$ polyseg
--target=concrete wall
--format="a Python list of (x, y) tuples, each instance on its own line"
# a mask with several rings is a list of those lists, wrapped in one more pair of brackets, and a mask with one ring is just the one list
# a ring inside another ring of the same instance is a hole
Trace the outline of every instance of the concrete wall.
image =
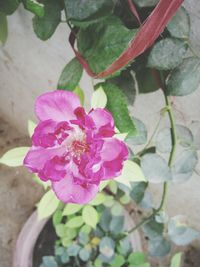
[[(43, 92), (56, 88), (56, 84), (60, 73), (65, 64), (73, 57), (72, 51), (68, 44), (68, 30), (64, 25), (60, 25), (53, 37), (48, 42), (43, 42), (36, 38), (33, 32), (31, 24), (31, 15), (26, 13), (21, 8), (14, 15), (9, 18), (9, 37), (5, 47), (0, 49), (0, 115), (4, 117), (24, 133), (28, 118), (34, 118), (33, 109), (34, 99)], [(181, 185), (173, 185), (170, 192), (170, 197), (168, 207), (171, 215), (180, 214), (186, 214), (195, 226), (200, 230), (199, 219), (200, 221), (200, 196), (199, 192), (200, 184), (200, 177), (194, 174), (193, 178), (189, 181)], [(163, 107), (163, 97), (160, 91), (152, 94), (138, 96), (133, 110), (134, 116), (139, 118), (145, 122), (151, 133), (158, 119), (160, 109)], [(193, 120), (199, 120), (200, 116), (200, 89), (185, 99), (184, 97), (176, 99), (176, 117), (177, 121), (187, 125)], [(188, 0), (185, 4), (191, 15), (192, 23), (192, 33), (191, 38), (194, 49), (200, 54), (200, 5), (199, 0)], [(88, 100), (91, 93), (91, 81), (85, 76), (81, 83)], [(156, 196), (159, 196), (160, 188), (156, 186), (153, 190)], [(86, 101), (87, 106), (90, 103)]]

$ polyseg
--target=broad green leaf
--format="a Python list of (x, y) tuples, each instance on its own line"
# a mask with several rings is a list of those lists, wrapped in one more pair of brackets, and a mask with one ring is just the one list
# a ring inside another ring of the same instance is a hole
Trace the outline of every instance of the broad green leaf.
[(143, 7), (148, 7), (155, 6), (157, 4), (158, 0), (134, 0), (135, 4), (136, 4), (140, 7), (142, 8)]
[[(163, 153), (167, 153), (171, 151), (172, 147), (171, 134), (171, 132), (170, 128), (166, 127), (166, 128), (161, 129), (156, 136), (156, 149), (161, 152)], [(190, 147), (193, 143), (193, 137), (192, 133), (189, 128), (186, 127), (182, 125), (176, 125), (176, 129), (177, 137), (179, 144), (185, 147)]]
[(40, 220), (46, 218), (52, 215), (56, 210), (59, 204), (59, 201), (55, 195), (55, 194), (52, 190), (48, 190), (50, 191), (46, 192), (38, 204), (37, 208), (38, 214), (39, 221)]
[(80, 246), (76, 244), (72, 244), (69, 248), (68, 246), (67, 253), (69, 256), (74, 256), (75, 258), (78, 254), (81, 248)]
[(144, 196), (146, 189), (148, 185), (148, 183), (142, 182), (138, 183), (136, 183), (132, 189), (130, 193), (130, 197), (137, 203), (140, 203), (142, 200)]
[(161, 238), (154, 239), (149, 241), (148, 247), (149, 253), (152, 257), (163, 257), (170, 253), (171, 247), (171, 242), (167, 240), (163, 237), (159, 237)]
[(32, 137), (33, 134), (36, 127), (36, 122), (35, 124), (32, 120), (28, 120), (28, 132), (30, 137)]
[(1, 44), (5, 44), (5, 43), (7, 39), (8, 34), (7, 19), (6, 15), (4, 13), (0, 12), (0, 46)]
[(118, 249), (117, 249), (119, 253), (126, 257), (127, 259), (127, 257), (130, 253), (132, 251), (132, 247), (129, 239), (128, 237), (123, 239), (118, 243), (120, 243)]
[(93, 92), (91, 102), (91, 108), (105, 108), (107, 103), (107, 97), (102, 87), (99, 87), (98, 89)]
[(187, 221), (185, 217), (181, 215), (178, 215), (172, 218), (171, 219), (168, 226), (168, 233), (170, 238), (173, 243), (179, 246), (185, 246), (187, 245), (196, 239), (200, 237), (200, 232), (197, 231), (188, 226)]
[(177, 68), (172, 71), (167, 79), (167, 91), (168, 95), (181, 96), (187, 95), (192, 93), (193, 92), (197, 89), (198, 89), (200, 82), (200, 74), (199, 76), (200, 70), (200, 59), (194, 57), (190, 57), (183, 60), (183, 62)]
[(139, 92), (139, 93), (144, 94), (153, 92), (158, 90), (159, 88), (159, 87), (154, 78), (152, 72), (152, 70), (148, 68), (142, 68), (142, 69), (137, 71), (135, 74), (136, 79), (137, 81)]
[(106, 232), (110, 231), (109, 230), (109, 227), (112, 217), (109, 209), (107, 207), (103, 212), (100, 218), (100, 225), (102, 229)]
[(44, 5), (36, 0), (23, 0), (24, 5), (25, 9), (26, 9), (33, 13), (39, 17), (43, 17), (45, 13), (44, 6)]
[(61, 223), (62, 217), (62, 211), (58, 209), (57, 211), (56, 209), (56, 211), (53, 215), (52, 221), (53, 219), (53, 225), (55, 226)]
[(39, 266), (42, 267), (58, 267), (58, 265), (56, 261), (55, 257), (51, 256), (44, 256), (42, 259), (43, 261), (41, 265)]
[(155, 208), (153, 202), (152, 194), (148, 191), (145, 191), (144, 196), (139, 204), (139, 206), (143, 209), (149, 210), (153, 208)]
[(126, 262), (124, 257), (121, 255), (115, 255), (114, 259), (111, 263), (111, 267), (119, 267), (123, 266), (125, 262)]
[(30, 148), (28, 147), (18, 147), (13, 149), (12, 149), (6, 152), (0, 159), (0, 163), (12, 167), (23, 166), (23, 161), (27, 153)]
[(17, 0), (1, 0), (0, 3), (0, 12), (2, 12), (6, 14), (7, 15), (11, 15), (17, 8), (19, 4), (19, 1)]
[(122, 205), (118, 202), (115, 202), (111, 209), (111, 214), (114, 216), (121, 216), (123, 213), (123, 209)]
[(162, 235), (164, 230), (164, 225), (163, 223), (159, 223), (157, 222), (153, 219), (147, 223), (143, 226), (143, 230), (145, 235), (146, 236), (150, 239), (153, 240), (158, 239), (163, 236)]
[(79, 251), (79, 255), (80, 259), (84, 262), (87, 262), (89, 260), (91, 252), (89, 252), (91, 251), (85, 248), (83, 248)]
[(70, 203), (68, 205), (67, 203), (63, 211), (63, 216), (66, 216), (74, 214), (78, 212), (82, 209), (83, 206), (78, 204)]
[(145, 257), (144, 253), (140, 252), (134, 252), (130, 254), (128, 258), (128, 261), (130, 264), (137, 265), (137, 266), (141, 264), (145, 263)]
[(99, 245), (99, 249), (102, 254), (106, 257), (109, 258), (113, 257), (114, 253), (115, 246), (115, 242), (109, 237), (103, 237), (101, 240), (101, 241)]
[(79, 97), (82, 107), (84, 104), (84, 100), (85, 98), (83, 90), (78, 86), (72, 91)]
[(43, 5), (44, 3), (44, 13), (43, 17), (41, 17), (35, 16), (33, 19), (33, 27), (34, 31), (38, 38), (39, 38), (42, 40), (46, 40), (50, 38), (52, 36), (61, 20), (61, 9), (59, 1), (55, 0), (44, 0)]
[(176, 14), (171, 20), (167, 26), (167, 28), (170, 33), (173, 37), (182, 38), (184, 38), (185, 39), (189, 37), (190, 27), (190, 20), (189, 15), (183, 6), (177, 12)]
[(126, 70), (127, 71), (122, 71), (119, 76), (112, 78), (108, 80), (109, 82), (114, 84), (115, 85), (121, 90), (122, 90), (124, 94), (127, 98), (128, 103), (132, 106), (135, 100), (136, 94), (136, 86), (135, 81), (133, 76), (130, 72)]
[(128, 160), (124, 162), (124, 166), (122, 170), (122, 174), (116, 178), (115, 179), (116, 181), (125, 185), (131, 188), (131, 182), (139, 182), (146, 181), (145, 177), (139, 165), (132, 161)]
[(110, 10), (110, 13), (114, 4), (112, 0), (83, 0), (85, 1), (79, 0), (64, 0), (65, 5), (67, 12), (67, 18), (79, 21), (83, 21), (91, 18), (91, 19), (98, 15), (100, 13), (101, 15), (102, 10)]
[(190, 123), (190, 128), (192, 132), (193, 138), (194, 140), (193, 141), (195, 148), (195, 149), (199, 150), (197, 149), (200, 149), (200, 137), (199, 139), (200, 133), (200, 121), (194, 120), (196, 121), (192, 121), (191, 125)]
[(127, 135), (127, 133), (118, 133), (114, 135), (114, 137), (121, 141), (124, 141), (126, 139)]
[(96, 206), (97, 206), (105, 202), (106, 199), (105, 194), (101, 193), (98, 193), (95, 198), (91, 201), (90, 200), (89, 205)]
[(148, 60), (148, 64), (147, 62), (148, 67), (163, 70), (168, 70), (173, 69), (179, 65), (182, 62), (187, 50), (187, 44), (183, 41), (178, 39), (172, 38), (168, 38), (161, 40), (154, 45), (149, 55)]
[(90, 239), (89, 240), (89, 235), (82, 231), (82, 228), (80, 233), (79, 231), (78, 240), (80, 244), (84, 245), (88, 244), (88, 243)]
[(134, 149), (136, 144), (137, 145), (145, 144), (147, 140), (147, 131), (146, 127), (143, 122), (135, 118), (133, 118), (134, 122), (137, 132), (137, 134), (136, 135), (131, 137), (127, 137), (125, 141), (126, 141), (126, 142), (130, 147), (130, 148)]
[(82, 216), (76, 216), (76, 217), (69, 219), (66, 224), (66, 227), (71, 228), (78, 228), (82, 226), (84, 222)]
[(78, 58), (73, 58), (64, 68), (61, 74), (58, 82), (57, 89), (65, 90), (68, 91), (72, 91), (77, 87), (80, 80), (82, 76), (83, 71), (83, 67), (82, 66), (77, 59)]
[(176, 253), (173, 257), (171, 261), (171, 263), (170, 267), (181, 267), (181, 263), (182, 253)]
[(113, 216), (111, 220), (110, 225), (109, 227), (111, 232), (115, 234), (117, 234), (121, 232), (122, 232), (124, 225), (124, 216)]
[(103, 83), (102, 86), (107, 96), (107, 107), (108, 109), (112, 114), (114, 118), (116, 126), (119, 130), (120, 132), (124, 133), (128, 133), (129, 136), (132, 136), (136, 134), (136, 129), (133, 121), (130, 115), (128, 110), (126, 98), (119, 88), (112, 84), (107, 83)]
[(156, 154), (147, 154), (143, 156), (141, 160), (141, 167), (144, 174), (147, 180), (152, 183), (161, 183), (166, 181), (170, 181), (172, 178), (171, 172), (166, 161), (163, 158)]
[(94, 228), (95, 228), (99, 220), (99, 216), (95, 208), (91, 206), (87, 205), (85, 206), (84, 207), (82, 213), (82, 217), (84, 222), (88, 225)]
[(185, 150), (178, 156), (174, 163), (172, 167), (172, 176), (173, 182), (183, 182), (187, 180), (191, 177), (198, 162), (198, 156), (196, 151), (194, 150)]
[(126, 28), (118, 17), (114, 16), (110, 16), (101, 23), (95, 24), (88, 27), (79, 31), (77, 37), (77, 42), (78, 50), (89, 64), (90, 67), (94, 73), (99, 73), (104, 70), (113, 63), (128, 46), (130, 41), (134, 36), (137, 30), (130, 30)]

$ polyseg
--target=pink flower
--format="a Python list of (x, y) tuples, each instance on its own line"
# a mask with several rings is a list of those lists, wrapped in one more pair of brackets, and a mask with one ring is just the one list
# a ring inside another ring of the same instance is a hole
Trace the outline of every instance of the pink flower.
[(32, 146), (24, 160), (24, 165), (33, 172), (38, 174), (41, 180), (45, 181), (50, 180), (55, 193), (60, 200), (66, 203), (70, 202), (83, 204), (89, 202), (97, 194), (99, 185), (102, 180), (112, 179), (120, 175), (123, 165), (124, 160), (128, 158), (128, 151), (126, 145), (121, 141), (113, 137), (114, 133), (114, 120), (109, 112), (101, 108), (93, 109), (87, 114), (81, 105), (78, 97), (73, 93), (60, 90), (46, 93), (37, 98), (35, 106), (35, 112), (39, 120), (39, 122), (32, 137)]

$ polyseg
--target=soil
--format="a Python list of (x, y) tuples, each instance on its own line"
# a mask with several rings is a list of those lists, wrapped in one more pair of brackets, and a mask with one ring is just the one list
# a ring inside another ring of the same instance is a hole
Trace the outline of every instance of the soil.
[[(25, 222), (33, 210), (35, 205), (41, 197), (42, 193), (42, 188), (35, 183), (32, 179), (31, 175), (26, 169), (22, 167), (16, 168), (11, 168), (0, 164), (0, 267), (11, 267), (12, 263), (12, 259), (13, 251), (16, 241), (19, 232)], [(5, 121), (0, 118), (0, 157), (8, 150), (15, 147), (22, 146), (26, 146), (30, 145), (30, 140), (27, 136), (22, 136), (19, 132)]]

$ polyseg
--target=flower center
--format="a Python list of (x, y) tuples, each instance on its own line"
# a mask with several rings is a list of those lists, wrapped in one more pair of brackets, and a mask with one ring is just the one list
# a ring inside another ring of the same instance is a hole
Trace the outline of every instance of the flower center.
[(83, 153), (87, 152), (89, 148), (88, 145), (85, 140), (79, 141), (81, 140), (77, 140), (73, 141), (73, 142), (71, 146), (72, 150), (75, 155), (79, 156)]

